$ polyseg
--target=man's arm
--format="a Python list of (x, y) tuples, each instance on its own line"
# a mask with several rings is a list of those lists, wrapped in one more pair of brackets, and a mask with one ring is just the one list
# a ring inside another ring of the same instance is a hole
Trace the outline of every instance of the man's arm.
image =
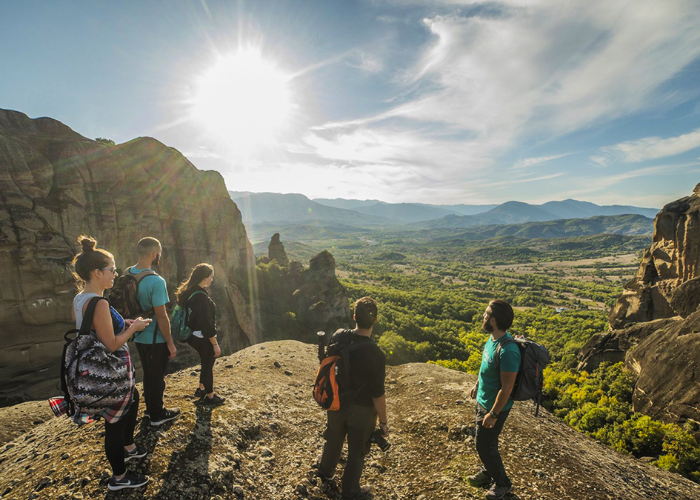
[[(498, 393), (494, 405), (490, 411), (498, 415), (503, 408), (504, 408), (508, 401), (512, 392), (518, 372), (505, 372), (501, 371), (501, 388)], [(482, 425), (487, 428), (494, 427), (496, 419), (491, 416), (491, 412), (485, 417)]]
[(387, 412), (386, 405), (386, 396), (385, 394), (377, 398), (373, 398), (373, 402), (379, 418), (380, 426), (385, 436), (389, 435), (388, 422)]
[(161, 332), (166, 342), (170, 354), (169, 359), (174, 358), (177, 352), (171, 333), (169, 317), (168, 317), (165, 305), (155, 306), (154, 309), (155, 316), (158, 328)]

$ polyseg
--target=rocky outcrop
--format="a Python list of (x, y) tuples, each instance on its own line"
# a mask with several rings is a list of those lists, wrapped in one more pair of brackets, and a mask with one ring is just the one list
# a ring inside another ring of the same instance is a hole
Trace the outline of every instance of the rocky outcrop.
[(664, 421), (682, 423), (689, 421), (700, 422), (700, 285), (700, 183), (691, 196), (666, 205), (656, 217), (652, 244), (645, 252), (637, 276), (627, 284), (610, 316), (611, 331), (593, 336), (579, 354), (579, 369), (593, 370), (602, 362), (624, 362), (637, 376), (633, 400), (634, 410)]
[[(684, 283), (700, 277), (700, 183), (695, 188), (692, 195), (666, 205), (655, 218), (652, 244), (645, 252), (639, 269), (635, 277), (625, 287), (610, 315), (610, 324), (613, 329), (623, 328), (628, 324), (675, 316), (678, 312), (673, 308), (673, 297), (676, 289)], [(682, 303), (681, 307), (687, 316), (687, 302), (677, 299), (676, 303)]]
[(249, 299), (251, 292), (246, 289), (255, 260), (238, 209), (229, 196), (222, 177), (216, 172), (200, 171), (178, 152), (151, 138), (139, 138), (120, 145), (112, 146), (84, 138), (60, 122), (47, 118), (31, 119), (19, 112), (0, 110), (0, 279), (5, 284), (0, 291), (0, 399), (18, 396), (36, 398), (54, 391), (64, 332), (71, 327), (70, 305), (76, 289), (68, 266), (76, 250), (75, 241), (79, 234), (89, 234), (97, 238), (100, 245), (115, 254), (118, 269), (136, 263), (136, 243), (143, 236), (154, 236), (162, 242), (164, 253), (159, 271), (173, 289), (197, 263), (205, 261), (214, 265), (217, 278), (214, 282), (213, 295), (221, 315), (219, 319), (224, 328), (221, 342), (224, 350), (230, 352), (262, 340)]
[[(196, 405), (192, 393), (199, 375), (188, 369), (167, 378), (169, 403), (182, 408), (182, 417), (155, 430), (145, 422), (137, 430), (136, 442), (150, 452), (143, 460), (129, 462), (129, 469), (151, 476), (146, 489), (119, 492), (122, 499), (292, 499), (337, 500), (344, 463), (342, 458), (334, 480), (323, 483), (309, 473), (321, 450), (325, 414), (309, 395), (318, 364), (315, 346), (292, 341), (258, 344), (216, 361), (213, 380), (227, 403), (213, 410)], [(376, 499), (458, 499), (483, 498), (484, 491), (469, 486), (464, 477), (476, 470), (480, 463), (474, 447), (474, 404), (465, 396), (475, 380), (474, 376), (434, 365), (416, 363), (387, 367), (386, 385), (391, 447), (385, 454), (373, 445), (365, 463), (362, 482), (371, 485)], [(533, 404), (516, 402), (503, 432), (500, 450), (518, 499), (700, 499), (700, 486), (686, 479), (600, 445), (541, 409), (536, 419)], [(32, 428), (29, 432), (0, 447), (0, 494), (7, 498), (113, 498), (106, 488), (110, 469), (103, 452), (103, 423), (89, 424), (79, 428), (65, 418), (53, 419)], [(13, 408), (0, 409), (1, 414)]]
[(337, 280), (335, 273), (335, 260), (330, 252), (324, 250), (312, 258), (308, 269), (301, 273), (301, 286), (293, 292), (294, 309), (298, 314), (307, 318), (313, 329), (320, 329), (328, 331), (350, 322), (351, 316), (349, 301), (345, 287)]
[(286, 253), (284, 246), (280, 240), (280, 233), (275, 233), (272, 237), (268, 247), (268, 255), (269, 261), (276, 260), (280, 266), (286, 267), (289, 263), (289, 259)]

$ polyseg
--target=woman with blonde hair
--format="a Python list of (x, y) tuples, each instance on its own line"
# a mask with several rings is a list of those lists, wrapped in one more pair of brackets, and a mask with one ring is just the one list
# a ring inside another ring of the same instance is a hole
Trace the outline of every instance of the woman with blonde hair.
[[(103, 249), (98, 249), (96, 239), (86, 236), (81, 236), (77, 239), (83, 250), (73, 259), (74, 273), (79, 291), (73, 301), (72, 316), (79, 330), (93, 298), (99, 298), (94, 305), (90, 334), (99, 340), (107, 351), (118, 355), (125, 362), (129, 372), (128, 375), (133, 382), (134, 369), (126, 342), (138, 331), (142, 331), (152, 320), (140, 318), (133, 320), (124, 320), (109, 304), (103, 296), (105, 290), (112, 287), (117, 274), (114, 257), (111, 253)], [(145, 485), (150, 478), (142, 474), (127, 473), (125, 462), (143, 457), (148, 453), (145, 448), (135, 445), (134, 440), (134, 432), (139, 403), (139, 393), (134, 387), (123, 399), (106, 410), (100, 415), (105, 421), (105, 452), (112, 469), (113, 474), (108, 483), (108, 490), (118, 490), (126, 488), (137, 488)]]
[(224, 403), (225, 399), (215, 394), (213, 388), (213, 368), (216, 358), (220, 356), (221, 352), (217, 339), (217, 333), (215, 320), (216, 314), (216, 306), (209, 296), (207, 289), (214, 280), (214, 269), (212, 265), (205, 263), (199, 263), (192, 271), (189, 277), (181, 283), (176, 292), (177, 304), (185, 310), (185, 323), (192, 331), (192, 335), (187, 339), (187, 343), (199, 353), (201, 364), (199, 386), (195, 392), (195, 397), (200, 397), (203, 405), (218, 406)]

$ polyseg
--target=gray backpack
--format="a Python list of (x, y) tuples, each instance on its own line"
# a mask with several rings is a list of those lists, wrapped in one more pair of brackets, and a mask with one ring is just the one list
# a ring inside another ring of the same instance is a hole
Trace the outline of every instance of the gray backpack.
[(544, 381), (543, 372), (548, 363), (550, 358), (548, 350), (543, 346), (531, 340), (521, 336), (517, 336), (512, 339), (506, 339), (498, 344), (495, 355), (496, 361), (496, 365), (500, 368), (500, 353), (503, 347), (514, 342), (519, 347), (521, 356), (521, 364), (516, 379), (514, 387), (511, 393), (511, 398), (516, 401), (536, 400), (536, 406), (535, 417), (538, 416), (541, 401), (543, 381)]
[[(66, 397), (69, 402), (69, 414), (85, 414), (93, 416), (100, 416), (107, 410), (131, 397), (134, 386), (134, 380), (128, 347), (124, 346), (114, 352), (109, 352), (106, 348), (91, 332), (91, 328), (96, 304), (104, 297), (92, 297), (87, 306), (80, 330), (74, 329), (66, 333), (61, 375), (61, 381)], [(77, 332), (76, 338), (71, 339), (70, 335)]]

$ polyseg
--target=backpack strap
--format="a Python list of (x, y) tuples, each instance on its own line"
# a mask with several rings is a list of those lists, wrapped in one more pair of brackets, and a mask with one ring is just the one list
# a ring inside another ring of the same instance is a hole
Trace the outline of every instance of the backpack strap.
[(98, 297), (93, 297), (89, 300), (88, 305), (83, 315), (83, 319), (80, 328), (76, 337), (82, 335), (90, 335), (94, 314), (96, 307), (97, 303), (102, 300), (108, 300), (105, 298), (100, 296)]
[(195, 290), (187, 299), (184, 304), (185, 314), (185, 325), (187, 325), (189, 320), (189, 314), (187, 306), (188, 302), (195, 296), (199, 294), (204, 294), (206, 295), (204, 291), (200, 290)]
[(509, 344), (518, 342), (515, 339), (511, 338), (507, 338), (502, 342), (498, 342), (495, 353), (495, 363), (499, 370), (500, 372), (500, 354), (502, 350), (502, 348)]

